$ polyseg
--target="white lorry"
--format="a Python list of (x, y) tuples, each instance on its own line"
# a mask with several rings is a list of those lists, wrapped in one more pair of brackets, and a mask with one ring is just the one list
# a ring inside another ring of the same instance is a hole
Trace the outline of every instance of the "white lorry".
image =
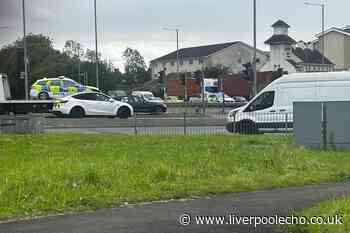
[(228, 115), (226, 128), (229, 132), (244, 133), (255, 133), (283, 129), (287, 129), (292, 130), (293, 126), (293, 102), (307, 102), (311, 101), (315, 102), (330, 101), (350, 101), (350, 72), (304, 73), (297, 73), (283, 76), (270, 84), (244, 106), (233, 110)]
[(11, 113), (16, 114), (39, 113), (44, 113), (49, 112), (51, 111), (53, 107), (54, 101), (50, 100), (51, 101), (33, 100), (12, 100), (11, 97), (10, 88), (7, 75), (3, 74), (0, 74), (0, 114), (7, 114)]
[(205, 98), (208, 102), (217, 103), (224, 103), (222, 102), (230, 103), (234, 103), (235, 101), (234, 99), (226, 94), (223, 93), (218, 86), (218, 83), (217, 79), (204, 79), (204, 94)]

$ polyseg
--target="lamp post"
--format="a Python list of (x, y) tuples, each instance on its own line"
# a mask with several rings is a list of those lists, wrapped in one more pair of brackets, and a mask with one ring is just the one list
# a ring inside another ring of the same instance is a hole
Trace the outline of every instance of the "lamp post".
[(257, 32), (256, 12), (256, 0), (254, 0), (253, 5), (253, 22), (253, 39), (254, 47), (253, 64), (252, 62), (253, 70), (253, 95), (254, 97), (257, 93), (257, 69), (256, 65), (257, 55), (257, 35), (256, 30)]
[(323, 3), (318, 3), (304, 2), (305, 5), (310, 6), (316, 6), (321, 7), (322, 15), (322, 39), (321, 43), (322, 59), (322, 64), (325, 64), (325, 44), (324, 40), (325, 40), (324, 36), (325, 32), (325, 4)]
[[(177, 50), (176, 49), (177, 53), (177, 60), (176, 65), (177, 73), (177, 77), (178, 81), (180, 79), (179, 68), (179, 29), (175, 28), (163, 28), (163, 30), (171, 31), (175, 31), (176, 32), (176, 36)], [(165, 89), (164, 96), (166, 99), (167, 95), (167, 79), (165, 82)]]
[(97, 29), (98, 31), (97, 24), (97, 5), (96, 0), (94, 0), (94, 10), (95, 26), (95, 52), (96, 74), (96, 87), (99, 88), (99, 65), (98, 48), (98, 44)]
[(28, 91), (28, 55), (27, 46), (26, 29), (26, 17), (25, 4), (25, 0), (22, 0), (22, 6), (23, 24), (23, 38), (24, 56), (24, 64), (25, 70), (24, 74), (25, 86), (25, 99), (28, 100), (29, 98)]

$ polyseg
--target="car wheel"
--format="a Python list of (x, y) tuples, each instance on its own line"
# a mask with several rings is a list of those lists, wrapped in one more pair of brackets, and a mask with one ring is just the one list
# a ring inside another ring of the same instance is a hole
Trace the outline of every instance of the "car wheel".
[(248, 120), (244, 120), (237, 123), (236, 122), (235, 132), (241, 134), (258, 134), (259, 131), (256, 125), (253, 121)]
[(70, 117), (77, 118), (81, 118), (85, 116), (85, 112), (83, 108), (79, 107), (74, 107), (70, 112)]
[(44, 92), (42, 92), (38, 95), (38, 99), (41, 100), (48, 100), (49, 98), (49, 97), (48, 93)]
[(126, 119), (130, 117), (131, 116), (130, 109), (126, 107), (121, 107), (118, 111), (117, 116), (121, 119)]
[(164, 113), (164, 111), (162, 107), (158, 106), (156, 106), (154, 110), (154, 114), (159, 115), (163, 113)]

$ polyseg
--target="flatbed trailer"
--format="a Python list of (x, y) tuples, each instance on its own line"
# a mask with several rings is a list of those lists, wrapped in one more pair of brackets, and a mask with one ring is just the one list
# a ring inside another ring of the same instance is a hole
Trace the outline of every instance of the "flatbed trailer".
[(39, 113), (46, 113), (51, 112), (55, 101), (53, 100), (12, 100), (9, 85), (7, 78), (7, 75), (1, 74), (0, 75), (0, 114), (16, 114)]
[(39, 101), (34, 101), (28, 100), (30, 101), (22, 100), (10, 100), (6, 101), (0, 101), (0, 114), (7, 114), (11, 113), (16, 114), (39, 113), (46, 113), (51, 112), (53, 107), (54, 101), (43, 101), (37, 100)]

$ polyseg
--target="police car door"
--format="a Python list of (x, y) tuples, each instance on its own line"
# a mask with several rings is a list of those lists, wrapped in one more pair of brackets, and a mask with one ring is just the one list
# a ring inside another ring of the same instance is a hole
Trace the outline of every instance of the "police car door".
[(75, 82), (68, 80), (63, 80), (62, 86), (62, 90), (63, 90), (65, 96), (70, 95), (71, 95), (78, 92), (77, 84)]
[(61, 87), (62, 83), (61, 84), (61, 80), (57, 79), (53, 79), (55, 80), (51, 80), (48, 82), (49, 88), (49, 89), (53, 97), (56, 98), (64, 97)]

